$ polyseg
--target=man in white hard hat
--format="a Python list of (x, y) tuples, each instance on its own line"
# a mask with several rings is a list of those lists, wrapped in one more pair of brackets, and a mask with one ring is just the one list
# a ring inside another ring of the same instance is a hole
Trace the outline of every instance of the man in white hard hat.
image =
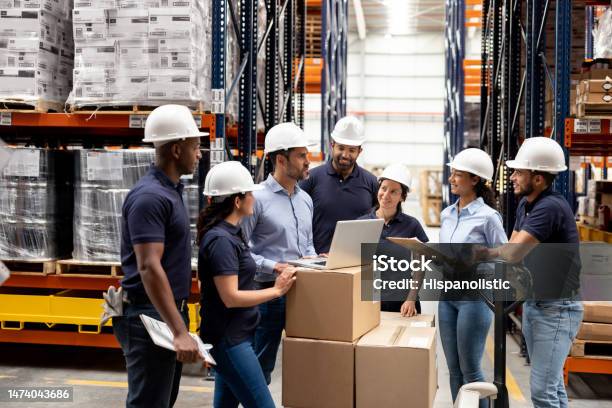
[(358, 165), (356, 161), (362, 151), (362, 145), (365, 140), (363, 125), (356, 117), (348, 116), (339, 120), (331, 134), (332, 142), (332, 148), (331, 159), (327, 163), (312, 170), (309, 179), (300, 182), (300, 187), (310, 195), (314, 204), (314, 242), (315, 250), (319, 253), (328, 253), (337, 221), (344, 220), (353, 220), (365, 214), (377, 203), (378, 179), (372, 174)]
[[(302, 129), (292, 123), (282, 123), (273, 127), (266, 135), (264, 152), (271, 160), (274, 170), (262, 184), (266, 188), (252, 193), (256, 199), (253, 215), (244, 219), (242, 226), (244, 232), (251, 245), (251, 251), (257, 265), (256, 280), (260, 289), (272, 287), (277, 276), (288, 267), (287, 261), (316, 255), (313, 245), (312, 219), (313, 215), (313, 204), (310, 196), (298, 186), (298, 182), (308, 177), (309, 171), (308, 149), (310, 145)], [(276, 357), (285, 323), (285, 296), (260, 305), (261, 321), (255, 333), (254, 348), (262, 367), (267, 383), (271, 382), (271, 374), (275, 366)]]
[(557, 174), (567, 170), (564, 153), (560, 145), (552, 139), (544, 137), (527, 138), (520, 148), (515, 159), (507, 161), (505, 165), (514, 170), (511, 176), (515, 194), (522, 196), (517, 209), (515, 226), (508, 244), (490, 251), (489, 256), (498, 256), (512, 263), (522, 260), (531, 272), (533, 281), (533, 296), (524, 303), (522, 323), (523, 332), (531, 362), (531, 374), (530, 383), (532, 404), (537, 408), (550, 407), (566, 407), (568, 403), (563, 376), (563, 366), (582, 319), (583, 311), (579, 296), (580, 276), (580, 262), (578, 250), (579, 237), (572, 209), (562, 195), (552, 190), (552, 185)]
[[(122, 231), (121, 248), (122, 268), (124, 275), (121, 285), (128, 297), (123, 309), (123, 316), (113, 318), (113, 329), (125, 356), (128, 375), (128, 392), (126, 405), (132, 407), (173, 406), (177, 398), (183, 363), (192, 363), (200, 358), (197, 345), (188, 332), (189, 323), (187, 303), (191, 286), (191, 263), (192, 241), (188, 214), (182, 199), (183, 185), (179, 182), (182, 175), (193, 174), (201, 157), (200, 148), (200, 137), (208, 135), (199, 130), (189, 109), (179, 105), (163, 105), (151, 112), (146, 123), (144, 142), (154, 143), (156, 150), (156, 162), (128, 193), (122, 209)], [(154, 344), (139, 317), (142, 313), (166, 323), (174, 336), (173, 344), (176, 352), (163, 349)]]

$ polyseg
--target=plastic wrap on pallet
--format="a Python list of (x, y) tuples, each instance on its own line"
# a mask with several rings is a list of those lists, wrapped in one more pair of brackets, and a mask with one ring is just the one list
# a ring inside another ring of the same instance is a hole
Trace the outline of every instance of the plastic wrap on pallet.
[[(122, 216), (122, 206), (129, 191), (139, 179), (147, 173), (151, 165), (155, 160), (155, 149), (106, 150), (95, 149), (77, 151), (75, 171), (74, 220), (74, 243), (73, 258), (82, 261), (120, 261), (120, 251)], [(190, 216), (190, 224), (195, 224), (197, 220), (199, 204), (198, 181), (197, 177), (185, 177), (181, 180), (184, 185), (183, 199)]]
[(608, 8), (598, 19), (597, 27), (593, 30), (594, 50), (594, 55), (595, 59), (601, 58), (603, 59), (608, 58), (612, 58), (612, 9)]
[(74, 85), (68, 103), (77, 108), (85, 106), (141, 105), (154, 106), (172, 102), (207, 109), (210, 104), (212, 69), (210, 51), (212, 47), (211, 0), (122, 0), (94, 2), (77, 0), (73, 12), (73, 22), (75, 45)]
[(4, 148), (10, 151), (10, 160), (2, 172), (0, 179), (0, 217), (4, 220), (0, 227), (0, 257), (6, 259), (53, 259), (69, 255), (72, 247), (72, 229), (64, 227), (70, 224), (72, 217), (72, 166), (72, 152), (43, 149), (19, 148)]
[(72, 75), (74, 46), (72, 33), (71, 10), (72, 2), (68, 0), (3, 0), (0, 4), (0, 101), (7, 103), (21, 103), (38, 107), (41, 102), (51, 105), (56, 109), (60, 108), (65, 102), (72, 87)]

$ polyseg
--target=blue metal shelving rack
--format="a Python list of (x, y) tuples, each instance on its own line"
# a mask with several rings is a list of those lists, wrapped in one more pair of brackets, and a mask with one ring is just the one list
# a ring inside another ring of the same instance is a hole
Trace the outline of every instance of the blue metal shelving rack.
[[(263, 147), (258, 145), (257, 125), (258, 109), (264, 121), (266, 132), (274, 125), (283, 121), (295, 121), (298, 125), (303, 126), (304, 120), (304, 91), (305, 17), (306, 9), (304, 0), (265, 0), (266, 12), (266, 28), (262, 37), (258, 38), (257, 0), (240, 0), (238, 14), (234, 10), (235, 0), (212, 0), (212, 24), (213, 30), (212, 67), (213, 112), (216, 116), (216, 128), (215, 137), (223, 145), (227, 158), (232, 158), (227, 139), (227, 103), (235, 91), (239, 96), (238, 123), (237, 157), (255, 176), (259, 169), (264, 169), (264, 163), (257, 159), (257, 151)], [(228, 39), (229, 35), (234, 35), (240, 47), (240, 68), (235, 78), (228, 78)], [(264, 89), (257, 89), (257, 57), (261, 52), (265, 52), (266, 62), (266, 79)]]
[(321, 121), (321, 152), (327, 155), (329, 147), (329, 138), (336, 122), (346, 114), (347, 53), (348, 45), (348, 0), (323, 0), (322, 11), (322, 51), (323, 65), (321, 85), (322, 102)]

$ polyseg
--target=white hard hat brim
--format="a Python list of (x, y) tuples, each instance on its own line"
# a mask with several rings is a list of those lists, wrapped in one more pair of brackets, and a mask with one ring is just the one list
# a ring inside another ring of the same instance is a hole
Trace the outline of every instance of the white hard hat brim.
[(390, 176), (379, 176), (378, 179), (379, 182), (381, 182), (385, 180), (390, 180), (396, 182), (401, 185), (407, 188), (410, 193), (410, 186), (408, 185), (403, 181), (398, 178)]
[(202, 137), (209, 136), (209, 132), (198, 132), (198, 133), (186, 136), (173, 136), (161, 137), (157, 137), (153, 139), (143, 139), (142, 141), (146, 143), (171, 142), (170, 141), (189, 139), (188, 138)]
[(268, 150), (264, 149), (264, 154), (268, 154), (283, 150), (288, 150), (294, 148), (301, 148), (303, 147), (308, 149), (309, 151), (315, 147), (319, 144), (315, 142), (308, 142), (306, 143), (301, 143), (296, 145), (292, 145), (285, 147), (284, 146), (276, 148), (275, 150)]
[(509, 160), (505, 163), (507, 167), (515, 169), (520, 169), (545, 172), (553, 174), (557, 174), (567, 170), (567, 166), (564, 165), (563, 168), (552, 170), (545, 168), (541, 168), (534, 166), (526, 165), (522, 163), (515, 160)]
[(358, 142), (354, 140), (342, 138), (343, 137), (336, 137), (332, 135), (332, 140), (336, 143), (344, 145), (359, 147), (364, 143), (364, 140)]
[(460, 171), (462, 171), (470, 173), (482, 178), (488, 181), (492, 181), (492, 177), (490, 177), (481, 173), (460, 165), (458, 165), (451, 163), (447, 163), (446, 165), (451, 168)]
[(265, 189), (265, 186), (260, 184), (254, 184), (251, 187), (231, 192), (226, 192), (219, 194), (211, 193), (207, 191), (203, 191), (203, 195), (207, 197), (217, 197), (230, 196), (234, 194), (244, 193), (258, 191)]

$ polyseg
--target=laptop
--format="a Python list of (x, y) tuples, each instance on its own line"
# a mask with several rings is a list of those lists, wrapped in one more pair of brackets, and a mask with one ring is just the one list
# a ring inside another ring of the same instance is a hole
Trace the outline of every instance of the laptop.
[[(320, 270), (345, 268), (362, 265), (361, 243), (369, 243), (378, 244), (384, 223), (384, 219), (370, 219), (365, 220), (338, 221), (334, 233), (329, 253), (327, 258), (323, 257), (308, 259), (303, 259), (292, 261), (288, 261), (289, 264), (296, 266)], [(363, 258), (370, 260), (376, 249), (374, 246), (371, 255)]]

